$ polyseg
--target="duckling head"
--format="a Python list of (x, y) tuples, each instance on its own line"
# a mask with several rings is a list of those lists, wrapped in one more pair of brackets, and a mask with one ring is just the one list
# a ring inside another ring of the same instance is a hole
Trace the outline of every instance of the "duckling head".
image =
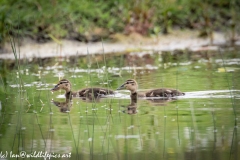
[(63, 79), (59, 81), (57, 85), (54, 85), (56, 86), (52, 88), (51, 91), (53, 92), (61, 89), (66, 91), (66, 93), (70, 92), (71, 90), (71, 84), (67, 79)]
[(137, 89), (138, 89), (138, 85), (136, 81), (133, 79), (128, 79), (130, 80), (126, 80), (121, 86), (117, 88), (117, 90), (121, 90), (125, 89), (130, 91), (132, 93), (136, 93)]

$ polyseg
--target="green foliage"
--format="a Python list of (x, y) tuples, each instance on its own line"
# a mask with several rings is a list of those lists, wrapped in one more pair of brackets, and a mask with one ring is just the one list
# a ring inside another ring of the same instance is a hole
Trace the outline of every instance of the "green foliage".
[[(57, 38), (76, 38), (82, 40), (79, 36), (94, 35), (98, 35), (102, 36), (102, 32), (108, 35), (112, 33), (121, 32), (127, 33), (136, 32), (145, 35), (152, 33), (156, 34), (160, 31), (167, 34), (172, 27), (185, 28), (193, 28), (201, 30), (226, 30), (226, 28), (236, 29), (239, 25), (239, 14), (240, 5), (238, 1), (234, 0), (230, 1), (224, 0), (216, 0), (212, 1), (208, 0), (203, 1), (199, 0), (152, 0), (138, 1), (132, 0), (128, 1), (124, 0), (118, 1), (90, 0), (91, 1), (83, 0), (71, 0), (67, 1), (61, 0), (50, 0), (47, 2), (44, 0), (34, 1), (36, 0), (2, 0), (0, 3), (0, 43), (4, 42), (9, 32), (12, 35), (29, 36), (39, 41), (52, 39), (48, 36), (50, 34)], [(100, 33), (95, 31), (97, 28), (101, 28)], [(12, 28), (8, 30), (8, 26)]]

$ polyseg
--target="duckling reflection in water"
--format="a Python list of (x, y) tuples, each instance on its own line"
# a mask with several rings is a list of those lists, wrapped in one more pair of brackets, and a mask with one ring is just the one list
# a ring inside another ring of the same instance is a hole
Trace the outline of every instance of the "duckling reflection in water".
[(71, 91), (71, 85), (70, 81), (66, 79), (63, 79), (59, 81), (57, 85), (55, 85), (55, 87), (50, 90), (53, 92), (61, 89), (64, 90), (65, 90), (65, 96), (70, 98), (71, 99), (73, 97), (83, 97), (88, 99), (92, 99), (99, 98), (103, 97), (107, 95), (111, 95), (114, 94), (114, 91), (108, 89), (95, 87), (91, 88), (85, 88), (75, 92), (73, 91)]
[(52, 100), (51, 102), (56, 106), (59, 107), (60, 112), (66, 113), (69, 112), (72, 106), (72, 101), (70, 99), (66, 98), (65, 101), (66, 102), (61, 102)]
[(131, 103), (130, 104), (126, 106), (122, 106), (122, 107), (126, 107), (126, 109), (122, 112), (129, 114), (136, 114), (137, 112), (137, 106), (138, 108), (137, 103), (137, 97), (133, 97), (135, 96), (131, 97)]
[(177, 96), (182, 96), (186, 94), (182, 92), (175, 89), (161, 88), (151, 90), (144, 93), (139, 93), (137, 92), (138, 86), (137, 81), (133, 79), (128, 79), (130, 80), (126, 80), (121, 86), (117, 88), (117, 90), (121, 90), (125, 89), (130, 91), (131, 92), (130, 95), (131, 98), (138, 97), (163, 97), (163, 99), (169, 99), (173, 98)]

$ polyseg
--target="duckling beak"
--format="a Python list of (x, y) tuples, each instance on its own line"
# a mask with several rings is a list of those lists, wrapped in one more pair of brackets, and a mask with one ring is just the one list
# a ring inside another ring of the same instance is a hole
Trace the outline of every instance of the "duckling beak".
[(50, 90), (53, 92), (59, 90), (59, 86), (57, 85)]
[(125, 89), (125, 88), (125, 83), (123, 84), (119, 87), (116, 89), (119, 90)]

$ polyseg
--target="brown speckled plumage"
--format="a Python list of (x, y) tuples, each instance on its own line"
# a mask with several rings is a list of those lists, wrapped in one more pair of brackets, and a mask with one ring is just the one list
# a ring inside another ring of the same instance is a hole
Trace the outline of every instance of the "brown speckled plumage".
[(114, 91), (108, 89), (95, 87), (91, 88), (85, 88), (75, 92), (73, 91), (71, 91), (71, 85), (70, 81), (66, 79), (63, 79), (59, 81), (57, 85), (55, 85), (55, 87), (50, 90), (53, 92), (61, 89), (66, 91), (65, 95), (67, 98), (76, 97), (81, 97), (96, 98), (100, 98), (100, 97), (112, 94), (114, 94)]

